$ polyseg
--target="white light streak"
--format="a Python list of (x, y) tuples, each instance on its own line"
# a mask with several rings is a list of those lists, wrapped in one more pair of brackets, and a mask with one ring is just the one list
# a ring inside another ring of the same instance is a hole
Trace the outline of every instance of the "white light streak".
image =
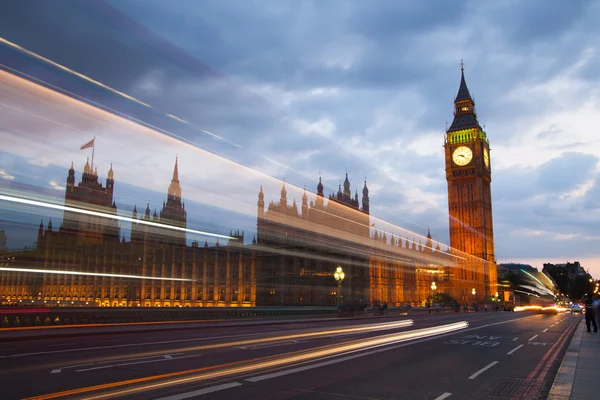
[(238, 240), (236, 238), (225, 235), (216, 234), (197, 230), (170, 225), (158, 223), (141, 219), (137, 219), (94, 211), (44, 202), (33, 200), (4, 195), (0, 195), (0, 200), (8, 201), (10, 202), (35, 206), (58, 210), (68, 211), (81, 214), (101, 217), (109, 219), (115, 219), (127, 222), (134, 222), (142, 225), (146, 225), (164, 229), (179, 231), (213, 237), (234, 240)]
[(155, 280), (178, 281), (191, 281), (191, 279), (177, 278), (169, 278), (149, 276), (131, 275), (120, 274), (98, 273), (85, 272), (75, 271), (53, 270), (38, 269), (30, 268), (8, 267), (0, 267), (0, 271), (13, 272), (41, 273), (50, 274), (93, 276), (109, 277), (142, 279)]

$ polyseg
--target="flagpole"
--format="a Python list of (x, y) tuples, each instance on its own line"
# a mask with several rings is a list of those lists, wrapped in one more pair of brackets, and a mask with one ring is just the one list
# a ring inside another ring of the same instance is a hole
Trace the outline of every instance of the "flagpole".
[(92, 160), (91, 166), (92, 172), (93, 175), (94, 156), (95, 148), (95, 136), (94, 134), (93, 143)]

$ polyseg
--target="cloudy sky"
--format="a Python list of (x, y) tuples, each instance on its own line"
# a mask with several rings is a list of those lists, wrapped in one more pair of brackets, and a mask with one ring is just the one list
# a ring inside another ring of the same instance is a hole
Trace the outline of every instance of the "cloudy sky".
[(60, 194), (71, 159), (80, 173), (87, 153), (77, 150), (92, 135), (97, 135), (96, 160), (102, 178), (110, 162), (115, 164), (117, 203), (122, 210), (162, 206), (175, 158), (179, 156), (184, 199), (194, 225), (222, 231), (239, 228), (251, 233), (258, 187), (264, 183), (267, 201), (279, 199), (279, 179), (285, 178), (298, 202), (304, 185), (314, 193), (320, 172), (328, 193), (335, 190), (347, 169), (354, 193), (366, 177), (371, 193), (371, 213), (381, 220), (424, 234), (429, 226), (435, 239), (448, 243), (448, 217), (443, 155), (444, 125), (452, 121), (453, 101), (460, 81), (460, 60), (464, 59), (467, 84), (475, 99), (480, 123), (485, 126), (491, 144), (493, 205), (496, 254), (499, 261), (529, 262), (538, 267), (544, 262), (580, 261), (596, 275), (600, 275), (600, 71), (598, 1), (429, 1), (175, 1), (6, 2), (0, 20), (0, 36), (152, 106), (141, 105), (2, 45), (3, 71), (40, 80), (109, 110), (142, 121), (169, 136), (169, 140), (113, 118), (52, 100), (39, 93), (29, 98), (14, 80), (4, 80), (2, 142), (0, 182), (25, 182)]

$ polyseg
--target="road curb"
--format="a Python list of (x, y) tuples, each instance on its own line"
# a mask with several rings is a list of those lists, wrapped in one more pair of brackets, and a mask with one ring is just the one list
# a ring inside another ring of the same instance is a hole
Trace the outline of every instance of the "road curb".
[(569, 398), (571, 395), (574, 384), (575, 375), (584, 328), (583, 319), (581, 319), (578, 327), (570, 342), (562, 361), (548, 396), (546, 400), (563, 400)]
[[(247, 323), (239, 320), (217, 325), (179, 326), (165, 326), (152, 329), (145, 328), (121, 330), (111, 330), (83, 331), (86, 327), (74, 328), (82, 330), (77, 332), (56, 333), (7, 337), (0, 337), (0, 342), (10, 342), (30, 340), (63, 338), (87, 336), (96, 336), (120, 334), (135, 334), (153, 332), (209, 329), (228, 328), (278, 325), (323, 322), (355, 320), (375, 319), (384, 318), (384, 319), (408, 315), (404, 313), (380, 316), (342, 317), (302, 319), (286, 320), (258, 321)], [(70, 329), (67, 326), (63, 329)], [(125, 323), (123, 327), (128, 326)], [(100, 326), (99, 329), (104, 329)]]

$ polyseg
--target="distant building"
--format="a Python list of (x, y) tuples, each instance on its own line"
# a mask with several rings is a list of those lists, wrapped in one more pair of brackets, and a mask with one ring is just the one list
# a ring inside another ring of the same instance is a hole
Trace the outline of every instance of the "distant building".
[[(265, 211), (264, 194), (261, 187), (258, 195), (257, 240), (258, 270), (257, 277), (257, 303), (269, 305), (335, 305), (342, 295), (345, 302), (387, 303), (391, 305), (406, 303), (419, 303), (431, 295), (430, 282), (438, 281), (439, 290), (449, 290), (449, 280), (444, 278), (451, 273), (443, 266), (448, 263), (447, 253), (442, 253), (439, 245), (434, 249), (429, 231), (425, 245), (388, 233), (371, 232), (369, 205), (369, 191), (365, 180), (360, 201), (357, 190), (352, 197), (347, 173), (343, 186), (339, 186), (337, 194), (331, 193), (326, 201), (320, 177), (316, 197), (310, 200), (305, 189), (300, 206), (295, 200), (290, 204), (284, 183), (277, 202), (270, 201)], [(341, 293), (336, 286), (333, 274), (337, 267), (342, 267), (345, 274)]]
[(559, 264), (545, 263), (543, 265), (543, 270), (548, 270), (553, 268), (560, 271), (560, 275), (565, 274), (569, 281), (573, 281), (579, 276), (585, 276), (588, 274), (585, 270), (580, 264), (580, 262), (576, 261), (574, 262), (568, 262)]
[[(160, 215), (155, 211), (151, 217), (149, 204), (143, 216), (138, 217), (136, 207), (132, 212), (131, 241), (121, 238), (117, 219), (110, 218), (117, 215), (117, 208), (113, 198), (114, 173), (111, 165), (105, 187), (99, 181), (97, 171), (86, 162), (81, 181), (76, 185), (73, 164), (69, 170), (64, 205), (69, 207), (64, 213), (63, 223), (57, 230), (49, 219), (46, 226), (41, 222), (38, 230), (37, 247), (16, 252), (0, 254), (0, 260), (10, 260), (11, 265), (44, 270), (48, 273), (1, 272), (0, 277), (0, 295), (15, 303), (19, 300), (34, 298), (67, 304), (71, 302), (86, 302), (106, 306), (255, 306), (256, 267), (253, 249), (243, 247), (243, 232), (233, 233), (226, 244), (210, 246), (205, 242), (202, 247), (196, 242), (187, 247), (185, 233), (170, 227), (186, 227), (187, 217), (182, 199), (182, 192), (178, 177), (178, 165), (176, 160), (172, 179)], [(62, 272), (81, 272), (89, 275), (67, 274)]]

